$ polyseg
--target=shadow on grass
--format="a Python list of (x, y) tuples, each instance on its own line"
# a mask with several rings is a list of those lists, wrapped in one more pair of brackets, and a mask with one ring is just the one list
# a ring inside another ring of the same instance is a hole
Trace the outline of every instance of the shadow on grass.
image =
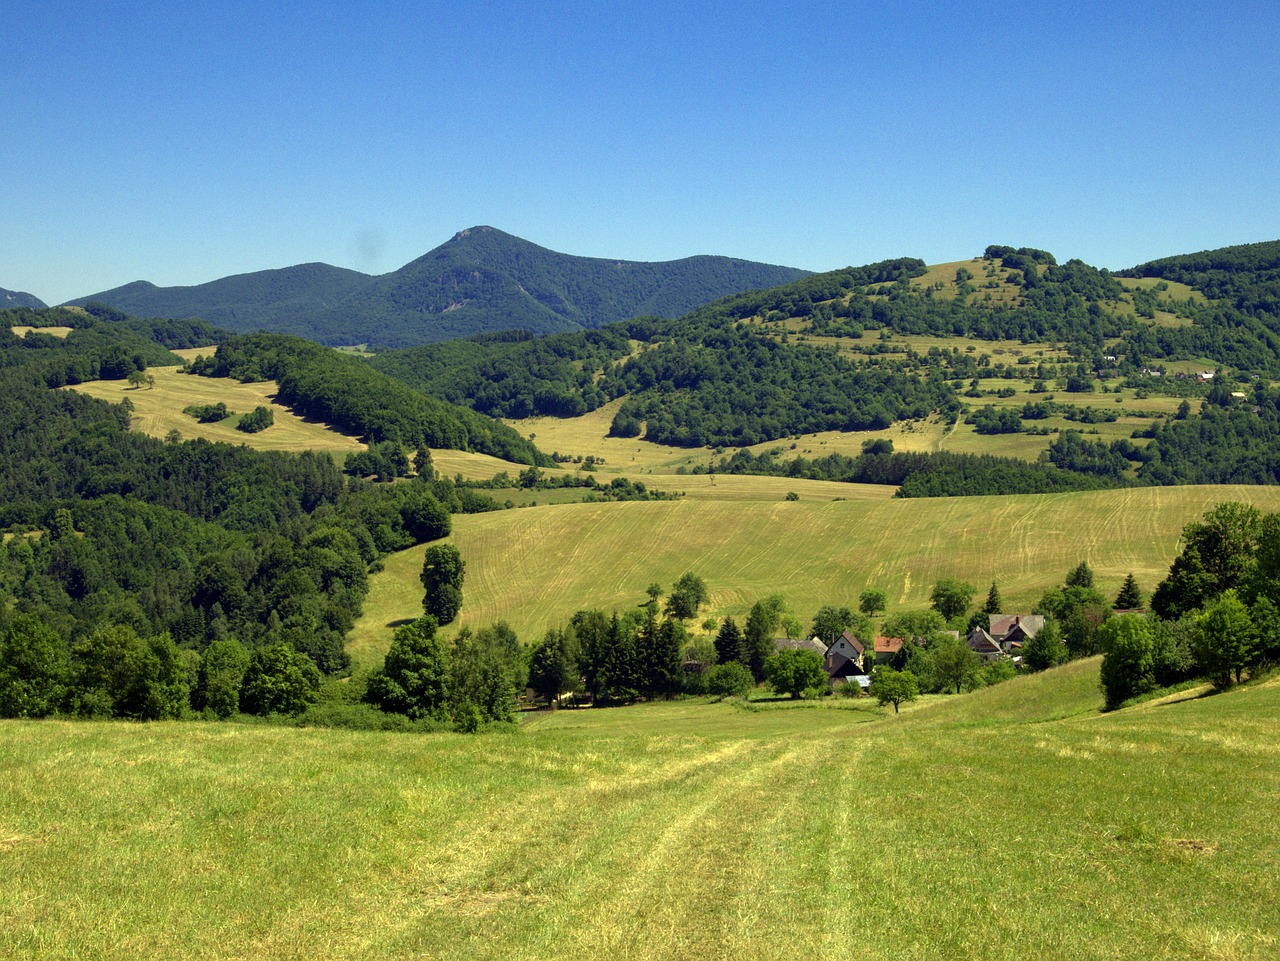
[(418, 618), (401, 618), (390, 621), (384, 625), (388, 628), (395, 628), (411, 624), (415, 622)]

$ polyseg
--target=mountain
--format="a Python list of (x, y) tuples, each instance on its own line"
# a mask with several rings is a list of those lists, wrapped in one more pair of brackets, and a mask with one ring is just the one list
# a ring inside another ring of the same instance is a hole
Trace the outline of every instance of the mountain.
[(480, 226), (459, 232), (448, 242), (395, 271), (375, 277), (318, 263), (232, 276), (198, 286), (163, 288), (141, 281), (71, 301), (79, 305), (96, 300), (134, 315), (170, 317), (195, 316), (241, 332), (261, 329), (294, 334), (328, 344), (368, 343), (383, 347), (409, 346), (488, 332), (517, 329), (546, 333), (591, 329), (647, 313), (674, 319), (711, 300), (743, 291), (779, 285), (808, 275), (808, 271), (717, 256), (697, 256), (675, 261), (648, 263), (581, 257), (555, 252), (490, 227)]
[(7, 290), (0, 287), (0, 309), (9, 309), (25, 307), (38, 310), (47, 308), (46, 304), (38, 298), (29, 293)]

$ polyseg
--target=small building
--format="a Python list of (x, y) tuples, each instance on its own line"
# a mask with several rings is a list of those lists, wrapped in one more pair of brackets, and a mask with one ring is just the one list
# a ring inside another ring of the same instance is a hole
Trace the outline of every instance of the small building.
[(873, 643), (874, 661), (879, 663), (890, 660), (899, 653), (904, 643), (902, 638), (895, 638), (880, 636), (876, 636)]
[(1001, 658), (1005, 653), (1005, 649), (992, 637), (990, 633), (979, 626), (975, 626), (966, 637), (966, 643), (977, 655), (985, 661), (991, 661)]
[(777, 650), (813, 650), (821, 656), (825, 655), (827, 650), (826, 646), (816, 638), (807, 639), (775, 638), (774, 643)]

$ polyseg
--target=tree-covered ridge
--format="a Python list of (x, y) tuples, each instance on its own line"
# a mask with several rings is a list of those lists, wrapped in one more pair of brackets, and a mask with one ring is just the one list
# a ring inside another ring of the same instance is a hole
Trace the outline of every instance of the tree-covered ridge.
[(199, 358), (190, 369), (199, 375), (232, 377), (243, 381), (276, 380), (279, 399), (301, 415), (318, 418), (372, 442), (392, 442), (409, 447), (430, 447), (478, 451), (518, 463), (550, 465), (550, 461), (516, 431), (474, 411), (449, 404), (416, 391), (354, 357), (347, 356), (302, 339), (276, 334), (256, 334), (232, 338), (220, 346), (213, 357)]
[(38, 310), (44, 309), (48, 306), (40, 299), (29, 293), (0, 288), (0, 309), (28, 308)]
[[(40, 376), (50, 386), (54, 387), (101, 379), (124, 379), (132, 372), (144, 370), (147, 366), (176, 365), (182, 361), (169, 350), (214, 342), (222, 336), (221, 332), (202, 322), (135, 319), (56, 309), (35, 310), (22, 308), (0, 311), (0, 368), (21, 367)], [(41, 331), (47, 327), (72, 327), (67, 337), (57, 337)], [(22, 338), (14, 334), (10, 328), (23, 326), (35, 328)]]
[(527, 331), (491, 334), (386, 352), (368, 359), (369, 365), (419, 390), (491, 416), (517, 419), (541, 415), (567, 417), (595, 410), (610, 398), (599, 389), (597, 376), (611, 364), (628, 356), (632, 350), (632, 333), (648, 335), (644, 321), (632, 321), (592, 331), (538, 337)]
[(613, 420), (612, 432), (621, 436), (638, 436), (643, 428), (645, 439), (676, 446), (749, 445), (789, 435), (829, 430), (868, 430), (884, 428), (899, 420), (925, 417), (934, 412), (959, 409), (953, 388), (943, 379), (909, 374), (894, 367), (852, 363), (834, 352), (804, 345), (784, 345), (757, 336), (751, 330), (735, 326), (705, 332), (693, 342), (674, 338), (643, 352), (606, 373), (598, 385), (605, 394), (628, 397)]
[(1155, 260), (1121, 273), (1125, 276), (1162, 278), (1186, 284), (1248, 316), (1262, 320), (1271, 332), (1280, 332), (1280, 240), (1229, 247)]
[(558, 253), (488, 227), (474, 227), (394, 272), (376, 277), (319, 264), (239, 275), (192, 287), (160, 288), (141, 281), (72, 302), (99, 300), (130, 313), (176, 317), (198, 316), (238, 331), (269, 330), (299, 335), (326, 344), (370, 343), (382, 347), (401, 347), (517, 328), (542, 333), (589, 329), (647, 313), (675, 318), (708, 301), (743, 290), (770, 287), (807, 275), (807, 271), (715, 256), (698, 256), (670, 262), (648, 263), (581, 257)]
[[(252, 670), (267, 671), (257, 688), (246, 680), (245, 691), (263, 711), (283, 709), (268, 693), (267, 661), (287, 675), (340, 671), (348, 664), (342, 641), (364, 603), (369, 567), (389, 552), (448, 535), (453, 511), (493, 509), (492, 498), (425, 475), (403, 484), (373, 485), (344, 478), (330, 456), (273, 452), (203, 441), (164, 441), (129, 430), (129, 407), (50, 387), (48, 353), (79, 364), (105, 344), (129, 357), (138, 337), (126, 324), (94, 321), (61, 340), (31, 350), (15, 337), (0, 344), (0, 490), (0, 528), (8, 529), (0, 550), (0, 636), (14, 616), (27, 618), (19, 634), (27, 636), (33, 623), (51, 634), (74, 670), (113, 671), (112, 657), (151, 669), (156, 667), (138, 644), (185, 670), (185, 656), (231, 640), (253, 653)], [(70, 705), (75, 712), (159, 716), (113, 689), (99, 702)], [(104, 643), (102, 658), (85, 652)], [(98, 689), (82, 677), (81, 692)], [(152, 344), (167, 363), (175, 358)]]

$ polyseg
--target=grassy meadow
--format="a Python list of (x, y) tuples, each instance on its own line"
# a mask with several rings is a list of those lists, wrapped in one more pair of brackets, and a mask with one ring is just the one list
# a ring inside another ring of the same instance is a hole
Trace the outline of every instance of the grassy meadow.
[(194, 723), (0, 722), (0, 952), (9, 959), (598, 958), (834, 958), (911, 959), (1274, 958), (1280, 946), (1280, 828), (1265, 816), (1280, 789), (1280, 684), (1274, 681), (1213, 697), (1184, 695), (1101, 716), (1095, 659), (964, 696), (907, 707), (898, 717), (862, 703), (737, 706), (691, 701), (533, 715), (520, 731), (479, 736), (367, 733)]
[[(154, 387), (131, 387), (123, 380), (88, 382), (69, 388), (115, 403), (128, 398), (134, 406), (133, 429), (161, 438), (176, 429), (184, 440), (198, 438), (235, 444), (245, 444), (258, 449), (293, 451), (312, 450), (330, 453), (339, 458), (365, 447), (357, 438), (341, 433), (320, 422), (299, 417), (288, 408), (274, 400), (275, 382), (242, 383), (228, 378), (209, 378), (182, 374), (179, 367), (155, 367), (147, 370), (155, 379)], [(216, 423), (202, 423), (182, 412), (186, 406), (215, 404), (221, 401), (237, 415), (248, 414), (259, 405), (273, 410), (275, 420), (272, 426), (261, 432), (250, 434), (237, 430), (238, 415)], [(202, 350), (176, 351), (187, 360)]]
[[(1030, 607), (1083, 559), (1093, 568), (1099, 589), (1113, 597), (1130, 571), (1148, 594), (1169, 571), (1183, 526), (1223, 499), (1246, 501), (1265, 511), (1280, 511), (1280, 487), (1213, 487), (1140, 488), (1054, 495), (829, 501), (744, 500), (608, 503), (550, 506), (455, 517), (452, 540), (468, 563), (459, 625), (481, 626), (505, 619), (523, 640), (532, 642), (582, 608), (622, 609), (645, 601), (645, 588), (654, 581), (668, 588), (683, 572), (694, 571), (705, 579), (712, 598), (703, 615), (743, 617), (757, 599), (779, 591), (797, 614), (806, 623), (822, 604), (855, 604), (861, 591), (870, 585), (887, 591), (890, 610), (927, 607), (933, 583), (944, 577), (961, 578), (983, 591), (995, 578), (1008, 608)], [(384, 571), (370, 578), (370, 593), (349, 645), (357, 662), (374, 664), (389, 645), (394, 623), (421, 614), (422, 589), (418, 580), (425, 545), (388, 557)]]

